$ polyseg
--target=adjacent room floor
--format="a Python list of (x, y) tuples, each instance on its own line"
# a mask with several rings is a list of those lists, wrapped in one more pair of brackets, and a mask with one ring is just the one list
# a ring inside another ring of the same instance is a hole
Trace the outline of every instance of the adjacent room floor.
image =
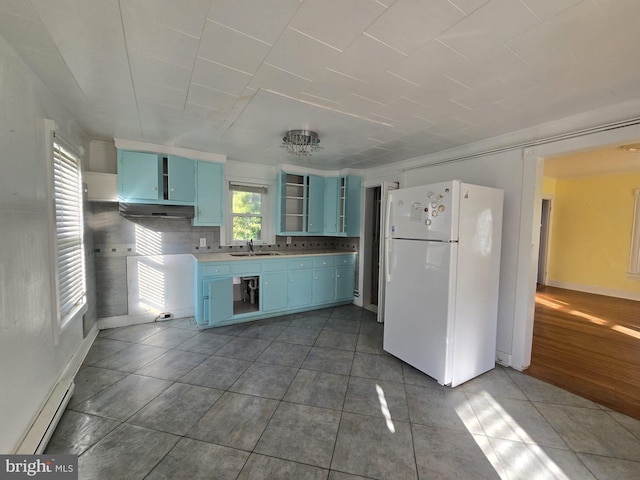
[(382, 351), (382, 328), (371, 313), (350, 305), (199, 332), (191, 318), (101, 331), (77, 376), (75, 394), (49, 444), (47, 452), (79, 454), (80, 479), (335, 479), (489, 479), (640, 479), (640, 422), (519, 372), (500, 367), (454, 389), (447, 388)]

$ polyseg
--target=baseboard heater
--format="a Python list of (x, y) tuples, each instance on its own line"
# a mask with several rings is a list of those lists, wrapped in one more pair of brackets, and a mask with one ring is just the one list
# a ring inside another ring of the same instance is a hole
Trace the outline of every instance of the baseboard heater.
[(72, 396), (75, 386), (71, 380), (58, 384), (53, 391), (20, 445), (16, 453), (25, 455), (34, 454), (42, 454), (55, 430)]

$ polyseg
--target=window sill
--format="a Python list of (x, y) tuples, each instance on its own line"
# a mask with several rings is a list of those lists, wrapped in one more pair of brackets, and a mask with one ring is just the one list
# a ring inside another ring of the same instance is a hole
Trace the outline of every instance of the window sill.
[(88, 310), (88, 306), (85, 298), (82, 303), (77, 305), (62, 319), (61, 319), (59, 332), (63, 332), (68, 326), (76, 322), (78, 318), (81, 318)]

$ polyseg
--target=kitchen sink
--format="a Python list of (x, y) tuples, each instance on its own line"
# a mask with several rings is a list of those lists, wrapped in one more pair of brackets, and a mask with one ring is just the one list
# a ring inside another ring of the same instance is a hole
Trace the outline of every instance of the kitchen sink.
[(279, 252), (235, 252), (233, 253), (229, 253), (230, 256), (246, 257), (249, 256), (277, 256), (282, 254)]

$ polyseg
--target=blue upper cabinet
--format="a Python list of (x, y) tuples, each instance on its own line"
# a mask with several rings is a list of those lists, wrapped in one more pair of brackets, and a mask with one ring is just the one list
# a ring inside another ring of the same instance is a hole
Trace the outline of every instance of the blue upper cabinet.
[(166, 159), (167, 164), (163, 171), (163, 182), (165, 178), (167, 184), (165, 189), (166, 199), (187, 202), (194, 202), (195, 198), (195, 163), (193, 160), (177, 156), (169, 155)]
[(325, 179), (325, 192), (324, 225), (324, 235), (333, 236), (337, 235), (338, 229), (338, 220), (337, 216), (338, 206), (338, 177), (329, 177)]
[(135, 201), (139, 201), (156, 202), (162, 199), (162, 185), (161, 181), (162, 175), (160, 158), (158, 154), (142, 152), (128, 151), (118, 150), (118, 178), (119, 200), (128, 202)]
[(221, 226), (223, 222), (224, 192), (224, 169), (222, 164), (204, 161), (196, 161), (196, 195), (195, 216), (193, 221), (193, 225), (200, 226)]
[(325, 202), (324, 225), (324, 234), (328, 236), (359, 236), (360, 232), (360, 210), (361, 178), (358, 176), (350, 175), (346, 176), (334, 177), (325, 179)]
[(324, 197), (325, 193), (324, 178), (316, 175), (307, 175), (282, 172), (278, 175), (277, 182), (278, 200), (277, 233), (281, 235), (321, 235), (323, 231), (324, 215)]

